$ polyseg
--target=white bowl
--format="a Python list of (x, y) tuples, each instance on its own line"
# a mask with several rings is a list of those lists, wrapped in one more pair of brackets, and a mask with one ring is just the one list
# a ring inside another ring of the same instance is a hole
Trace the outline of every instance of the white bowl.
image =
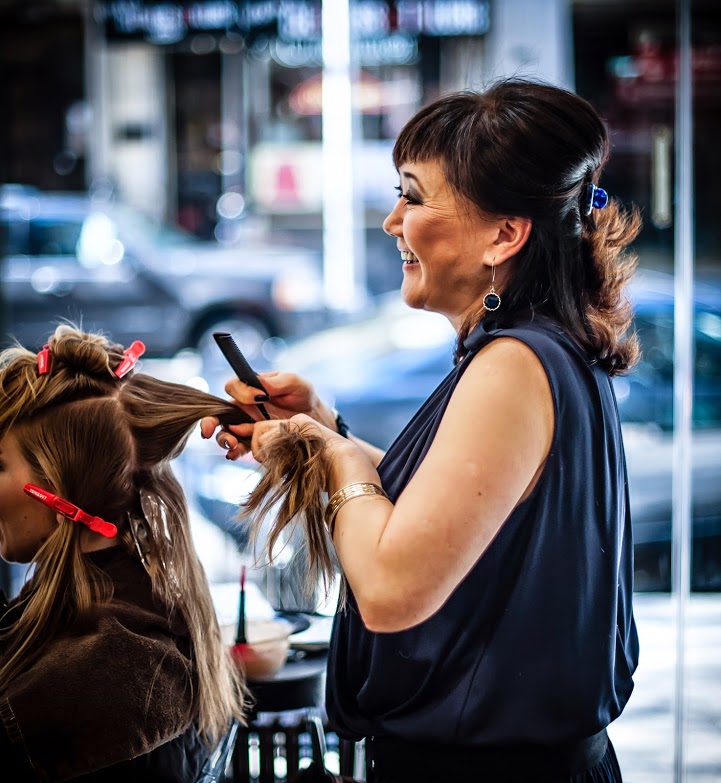
[(236, 625), (225, 625), (221, 627), (222, 640), (230, 646), (233, 659), (242, 668), (248, 680), (270, 680), (282, 667), (287, 659), (290, 643), (289, 638), (294, 626), (286, 622), (278, 620), (259, 620), (248, 619), (246, 623), (246, 644), (235, 645)]

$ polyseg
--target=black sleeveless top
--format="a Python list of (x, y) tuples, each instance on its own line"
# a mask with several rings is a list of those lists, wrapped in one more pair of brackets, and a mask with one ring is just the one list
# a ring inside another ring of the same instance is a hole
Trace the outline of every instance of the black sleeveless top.
[(553, 395), (555, 426), (550, 455), (532, 495), (513, 511), (490, 546), (440, 610), (418, 626), (398, 633), (373, 633), (364, 627), (351, 593), (346, 609), (336, 615), (330, 649), (326, 706), (332, 727), (343, 737), (390, 736), (411, 740), (477, 746), (516, 743), (556, 744), (589, 736), (604, 728), (621, 713), (631, 693), (638, 656), (638, 641), (632, 611), (633, 554), (625, 461), (616, 402), (608, 373), (589, 360), (555, 322), (539, 317), (510, 328), (499, 328), (495, 322), (483, 321), (464, 341), (468, 354), (441, 383), (388, 450), (378, 469), (384, 488), (395, 502), (429, 449), (454, 388), (475, 354), (491, 340), (503, 336), (521, 340), (537, 354), (545, 369)]

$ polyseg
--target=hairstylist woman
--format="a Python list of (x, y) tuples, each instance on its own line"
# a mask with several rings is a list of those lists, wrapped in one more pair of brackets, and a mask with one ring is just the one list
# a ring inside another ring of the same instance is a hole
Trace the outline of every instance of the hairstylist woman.
[[(377, 783), (460, 780), (567, 783), (621, 781), (621, 774), (605, 729), (621, 713), (631, 693), (639, 649), (632, 611), (632, 546), (624, 453), (611, 376), (631, 367), (638, 351), (623, 290), (634, 265), (623, 251), (638, 232), (639, 221), (597, 186), (610, 148), (605, 125), (589, 103), (563, 89), (522, 80), (508, 80), (480, 93), (453, 93), (420, 110), (403, 129), (394, 147), (400, 198), (383, 225), (397, 245), (403, 270), (402, 297), (409, 306), (444, 313), (458, 332), (456, 365), (384, 455), (359, 440), (338, 435), (333, 415), (304, 380), (284, 373), (262, 375), (274, 415), (292, 422), (269, 421), (229, 428), (236, 436), (252, 436), (252, 451), (259, 458), (294, 425), (323, 438), (328, 458), (329, 528), (350, 593), (333, 624), (326, 705), (332, 725), (342, 736), (367, 739), (368, 777)], [(257, 391), (231, 380), (226, 389), (240, 404), (252, 404)], [(220, 432), (232, 459), (247, 450), (231, 433)], [(202, 431), (209, 437), (215, 422), (206, 419)]]

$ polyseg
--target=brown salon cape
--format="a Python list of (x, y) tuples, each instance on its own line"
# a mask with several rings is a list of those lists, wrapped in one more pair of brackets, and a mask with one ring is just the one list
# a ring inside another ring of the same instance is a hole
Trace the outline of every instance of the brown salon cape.
[(113, 600), (97, 607), (90, 617), (61, 633), (50, 643), (40, 659), (32, 668), (20, 675), (0, 697), (0, 716), (12, 744), (26, 757), (41, 780), (64, 781), (144, 754), (184, 732), (196, 716), (195, 681), (187, 629), (178, 616), (173, 621), (151, 594), (149, 578), (141, 565), (118, 546), (87, 555), (114, 582)]

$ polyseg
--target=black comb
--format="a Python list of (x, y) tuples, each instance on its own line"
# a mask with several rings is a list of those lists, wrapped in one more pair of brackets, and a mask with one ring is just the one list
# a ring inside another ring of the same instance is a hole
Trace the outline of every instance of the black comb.
[[(254, 388), (260, 388), (265, 394), (267, 392), (262, 383), (243, 355), (233, 338), (229, 333), (215, 332), (213, 336), (221, 351), (238, 378), (246, 384)], [(256, 404), (259, 410), (265, 419), (270, 419), (270, 415), (263, 404)]]

